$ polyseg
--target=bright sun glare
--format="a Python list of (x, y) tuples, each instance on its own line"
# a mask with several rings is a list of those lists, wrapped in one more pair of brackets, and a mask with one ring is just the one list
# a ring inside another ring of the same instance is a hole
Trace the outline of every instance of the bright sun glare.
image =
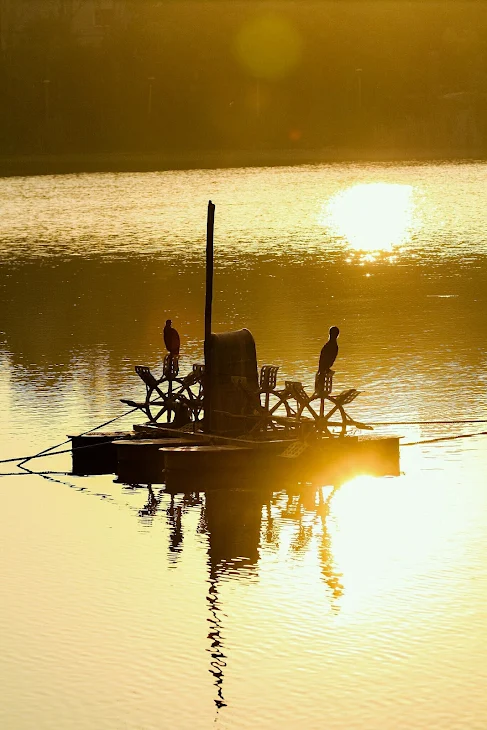
[(320, 222), (332, 230), (334, 234), (344, 238), (354, 250), (365, 252), (383, 251), (388, 252), (410, 240), (415, 222), (412, 186), (399, 184), (381, 183), (368, 183), (355, 185), (333, 196), (325, 205)]

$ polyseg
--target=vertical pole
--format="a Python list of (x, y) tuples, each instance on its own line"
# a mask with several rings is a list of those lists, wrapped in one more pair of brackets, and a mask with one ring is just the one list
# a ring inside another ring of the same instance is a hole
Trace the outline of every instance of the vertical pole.
[[(168, 402), (171, 403), (172, 399), (173, 382), (172, 381), (172, 372), (170, 372), (168, 386)], [(171, 421), (172, 410), (171, 410), (170, 406), (168, 406), (167, 415), (167, 422), (170, 423)], [(171, 371), (172, 369), (172, 359), (170, 365)], [(174, 415), (177, 415), (176, 411)]]
[(208, 204), (207, 223), (206, 252), (206, 288), (205, 311), (205, 328), (204, 351), (205, 363), (204, 386), (204, 432), (211, 432), (211, 341), (212, 319), (213, 283), (214, 251), (214, 228), (215, 206), (210, 199)]

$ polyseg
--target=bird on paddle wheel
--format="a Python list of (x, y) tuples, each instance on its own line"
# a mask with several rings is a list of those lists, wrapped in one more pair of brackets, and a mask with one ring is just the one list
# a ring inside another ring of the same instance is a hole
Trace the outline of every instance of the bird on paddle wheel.
[(337, 340), (339, 333), (338, 327), (334, 326), (329, 329), (329, 338), (323, 347), (321, 351), (319, 363), (319, 373), (322, 374), (330, 370), (335, 361), (338, 354), (338, 345)]
[(176, 329), (172, 327), (172, 321), (168, 319), (166, 322), (163, 332), (164, 342), (167, 349), (172, 359), (179, 356), (180, 346), (180, 337)]

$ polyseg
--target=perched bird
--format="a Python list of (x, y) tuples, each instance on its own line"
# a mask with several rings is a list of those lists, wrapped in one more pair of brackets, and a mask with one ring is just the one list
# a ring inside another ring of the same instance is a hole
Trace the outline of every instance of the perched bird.
[(180, 337), (176, 329), (172, 327), (172, 323), (171, 320), (167, 320), (164, 329), (163, 333), (164, 341), (166, 347), (168, 351), (171, 356), (178, 356), (180, 348)]
[(323, 373), (330, 369), (334, 363), (338, 353), (338, 346), (337, 339), (339, 334), (339, 330), (335, 325), (329, 329), (329, 338), (323, 347), (321, 351), (319, 365), (319, 372)]

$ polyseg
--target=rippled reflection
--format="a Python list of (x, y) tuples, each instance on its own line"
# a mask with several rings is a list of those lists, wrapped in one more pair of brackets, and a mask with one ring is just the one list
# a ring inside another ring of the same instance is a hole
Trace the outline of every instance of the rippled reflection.
[[(228, 701), (225, 694), (225, 674), (232, 660), (232, 652), (226, 645), (228, 626), (228, 598), (225, 586), (233, 582), (239, 585), (257, 585), (261, 580), (261, 570), (267, 575), (271, 556), (278, 557), (283, 588), (288, 584), (288, 571), (300, 570), (310, 591), (310, 596), (303, 595), (303, 600), (309, 602), (322, 592), (318, 586), (325, 586), (327, 600), (334, 614), (339, 611), (344, 589), (341, 575), (337, 570), (329, 524), (335, 488), (319, 488), (304, 484), (283, 489), (276, 485), (255, 489), (250, 484), (238, 490), (227, 488), (199, 493), (192, 492), (166, 495), (160, 489), (156, 495), (152, 487), (148, 485), (148, 501), (137, 513), (145, 526), (157, 530), (157, 516), (159, 511), (167, 526), (167, 558), (169, 567), (180, 566), (184, 561), (185, 542), (190, 544), (195, 534), (207, 537), (207, 605), (209, 671), (213, 678), (215, 689), (214, 703), (218, 710), (227, 707)], [(189, 520), (191, 513), (199, 518)]]
[[(470, 539), (468, 525), (475, 515), (475, 507), (464, 505), (461, 489), (448, 487), (448, 497), (441, 498), (444, 475), (428, 474), (426, 454), (417, 449), (412, 453), (411, 478), (387, 479), (359, 477), (332, 489), (303, 484), (275, 491), (279, 485), (262, 489), (218, 490), (200, 494), (162, 495), (162, 514), (171, 515), (166, 534), (169, 566), (173, 560), (175, 527), (178, 534), (177, 549), (184, 567), (184, 551), (192, 550), (192, 532), (206, 537), (207, 565), (198, 569), (207, 573), (206, 609), (201, 603), (199, 610), (207, 614), (208, 670), (213, 678), (215, 711), (234, 712), (235, 670), (243, 658), (255, 668), (255, 661), (265, 662), (268, 649), (283, 634), (283, 661), (299, 671), (302, 649), (307, 651), (307, 660), (320, 666), (320, 652), (312, 652), (317, 644), (339, 654), (339, 662), (363, 661), (379, 640), (383, 651), (393, 653), (401, 666), (403, 651), (407, 657), (418, 637), (426, 632), (440, 637), (444, 629), (436, 621), (449, 623), (448, 603), (442, 605), (442, 614), (434, 613), (439, 591), (445, 597), (457, 591), (463, 575), (451, 573), (453, 564), (459, 568), (467, 560), (464, 550)], [(376, 679), (388, 677), (388, 659), (369, 670)], [(347, 711), (337, 727), (347, 728)], [(311, 703), (312, 718), (318, 704)]]
[(359, 184), (339, 192), (328, 201), (319, 221), (328, 227), (337, 235), (344, 238), (355, 251), (371, 252), (375, 251), (388, 252), (410, 241), (415, 227), (418, 225), (413, 200), (413, 187), (408, 185), (385, 183)]

